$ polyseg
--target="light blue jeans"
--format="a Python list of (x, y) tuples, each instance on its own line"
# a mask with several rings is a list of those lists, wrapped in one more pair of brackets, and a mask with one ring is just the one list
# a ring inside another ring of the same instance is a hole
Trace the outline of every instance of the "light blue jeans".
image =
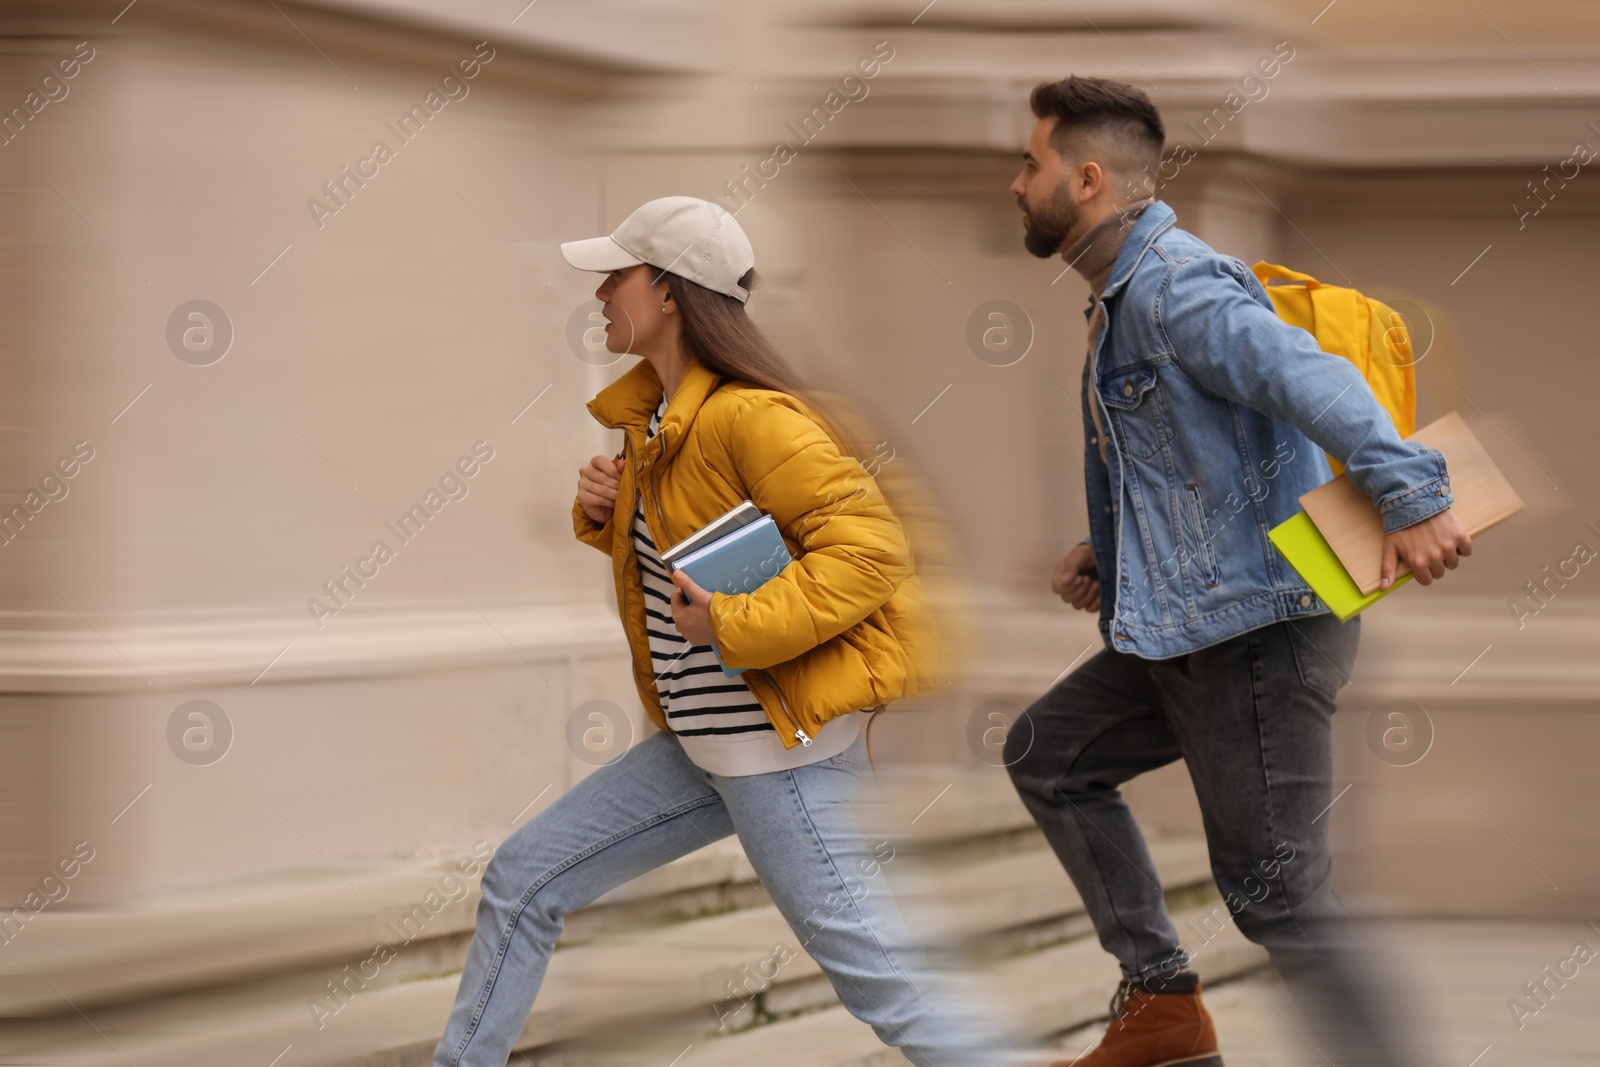
[[(863, 774), (870, 775), (862, 737), (834, 757), (790, 770), (727, 778), (695, 766), (674, 736), (663, 732), (649, 736), (616, 761), (593, 772), (503, 842), (486, 868), (477, 924), (448, 1024), (433, 1060), (435, 1067), (504, 1067), (531, 1010), (566, 915), (633, 878), (736, 832), (758, 878), (795, 935), (794, 955), (802, 949), (820, 965), (845, 1007), (919, 1067), (1002, 1064), (1005, 1047), (994, 1018), (969, 989), (959, 997), (944, 976), (926, 972), (920, 947), (912, 943), (881, 869), (893, 846), (863, 838), (853, 812)], [(761, 962), (761, 979), (781, 978), (782, 955)]]

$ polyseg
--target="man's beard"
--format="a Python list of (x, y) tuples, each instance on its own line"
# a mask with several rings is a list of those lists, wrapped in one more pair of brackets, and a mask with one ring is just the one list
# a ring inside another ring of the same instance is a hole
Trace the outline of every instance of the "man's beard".
[(1082, 211), (1064, 188), (1058, 186), (1046, 203), (1031, 211), (1025, 205), (1026, 221), (1024, 247), (1037, 258), (1048, 258), (1060, 251), (1067, 236), (1080, 222)]

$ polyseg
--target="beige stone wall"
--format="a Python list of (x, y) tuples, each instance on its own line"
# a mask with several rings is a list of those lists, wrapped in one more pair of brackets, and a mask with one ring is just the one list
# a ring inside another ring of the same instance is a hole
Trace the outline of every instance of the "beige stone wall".
[[(92, 3), (0, 8), (0, 101), (18, 101), (78, 40), (96, 54), (0, 155), (7, 235), (0, 243), (0, 503), (19, 501), (81, 440), (95, 455), (0, 553), (4, 895), (17, 896), (78, 839), (100, 850), (75, 902), (104, 901), (298, 867), (356, 869), (368, 859), (502, 836), (588, 770), (568, 736), (575, 709), (605, 699), (641, 728), (600, 555), (572, 541), (568, 516), (576, 465), (615, 446), (582, 405), (631, 361), (597, 368), (568, 348), (567, 326), (598, 280), (565, 267), (556, 243), (607, 231), (641, 201), (674, 192), (718, 198), (881, 39), (895, 48), (864, 98), (845, 108), (740, 210), (766, 281), (751, 310), (816, 383), (845, 393), (930, 494), (979, 639), (968, 685), (884, 723), (893, 756), (971, 763), (966, 720), (985, 699), (1028, 700), (1096, 639), (1087, 616), (1066, 617), (1044, 590), (1049, 566), (1084, 531), (1077, 396), (1086, 290), (1078, 276), (1024, 254), (1009, 185), (1027, 126), (1026, 87), (1071, 69), (1139, 78), (1084, 26), (1031, 27), (1013, 4), (960, 16), (1003, 23), (980, 31), (939, 7), (917, 28), (870, 8), (804, 28), (761, 6), (692, 8), (703, 30), (471, 22), (407, 4), (244, 5), (144, 0), (115, 22)], [(1388, 773), (1363, 750), (1361, 727), (1378, 702), (1401, 694), (1438, 710), (1444, 777), (1388, 775), (1345, 835), (1370, 887), (1415, 907), (1542, 914), (1554, 905), (1498, 834), (1456, 796), (1483, 781), (1505, 834), (1591, 898), (1572, 813), (1594, 800), (1585, 762), (1593, 667), (1578, 649), (1596, 603), (1581, 577), (1520, 631), (1506, 603), (1600, 517), (1589, 463), (1586, 263), (1600, 207), (1587, 171), (1520, 231), (1508, 204), (1577, 137), (1590, 86), (1570, 56), (1535, 58), (1575, 89), (1483, 107), (1482, 96), (1529, 74), (1513, 54), (1481, 62), (1419, 52), (1404, 65), (1364, 60), (1348, 28), (1319, 41), (1247, 7), (1240, 25), (1110, 33), (1154, 78), (1173, 131), (1210, 111), (1248, 64), (1286, 33), (1306, 50), (1163, 194), (1187, 226), (1224, 251), (1412, 297), (1437, 314), (1437, 350), (1422, 367), (1423, 417), (1460, 408), (1530, 505), (1513, 526), (1486, 537), (1468, 567), (1368, 631), (1373, 690), (1352, 691), (1343, 713), (1340, 783)], [(224, 358), (198, 367), (173, 354), (166, 332), (175, 308), (199, 298), (223, 308), (235, 334)], [(177, 707), (196, 698), (222, 707), (234, 732), (226, 759), (198, 767), (175, 756), (167, 726)], [(966, 341), (973, 312), (994, 298), (1022, 307), (1034, 342), (1014, 365), (984, 363)], [(480, 440), (495, 452), (412, 544), (385, 531)], [(487, 37), (496, 56), (406, 144), (386, 129)], [(305, 604), (381, 538), (396, 555), (320, 628)], [(320, 226), (306, 203), (381, 138), (395, 153)], [(1198, 826), (1180, 771), (1135, 787), (1140, 809), (1167, 830)], [(1535, 762), (1512, 762), (1525, 706), (1539, 709)], [(1499, 882), (1445, 859), (1495, 854)], [(1553, 812), (1506, 781), (1553, 789)]]
[[(503, 46), (406, 142), (392, 129), (482, 38), (438, 37), (294, 12), (325, 58), (271, 10), (234, 9), (205, 18), (154, 3), (114, 28), (84, 17), (47, 20), (45, 38), (8, 37), (3, 93), (19, 100), (47, 63), (90, 37), (95, 57), (0, 155), (10, 213), (20, 224), (8, 239), (4, 485), (8, 507), (80, 439), (94, 455), (5, 547), (0, 572), (10, 631), (6, 760), (13, 766), (8, 884), (27, 887), (70, 842), (86, 837), (100, 852), (81, 900), (501, 837), (544, 786), (544, 805), (586, 769), (565, 743), (567, 712), (591, 697), (637, 705), (620, 663), (603, 560), (573, 539), (567, 509), (579, 460), (608, 445), (581, 405), (611, 374), (577, 359), (564, 340), (568, 316), (592, 285), (558, 263), (555, 241), (601, 226), (599, 169), (573, 137), (572, 114), (594, 90), (590, 75)], [(188, 699), (213, 701), (232, 724), (233, 744), (222, 762), (196, 768), (173, 757), (167, 720)], [(168, 345), (168, 318), (193, 299), (212, 301), (231, 324), (232, 346), (207, 366), (184, 361)], [(394, 154), (359, 186), (343, 177), (382, 139)], [(307, 204), (333, 179), (345, 181), (345, 205), (319, 220)], [(417, 503), (427, 523), (395, 532)], [(381, 539), (393, 558), (360, 564)], [(358, 587), (341, 568), (377, 571)], [(341, 581), (344, 605), (323, 590)]]

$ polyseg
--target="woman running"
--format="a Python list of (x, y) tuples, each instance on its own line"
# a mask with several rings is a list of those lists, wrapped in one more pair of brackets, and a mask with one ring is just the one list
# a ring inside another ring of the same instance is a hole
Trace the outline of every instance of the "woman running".
[[(595, 295), (603, 303), (607, 349), (644, 358), (587, 405), (599, 423), (625, 432), (617, 457), (596, 456), (581, 470), (573, 516), (577, 538), (609, 554), (639, 696), (658, 731), (588, 776), (502, 842), (484, 874), (476, 931), (434, 1067), (502, 1067), (526, 1022), (566, 915), (626, 881), (733, 833), (803, 950), (818, 963), (847, 1009), (918, 1066), (1000, 1063), (992, 1022), (968, 997), (958, 1001), (924, 971), (880, 872), (884, 851), (863, 840), (851, 804), (868, 761), (860, 723), (875, 708), (925, 688), (936, 657), (934, 624), (904, 533), (871, 476), (801, 393), (796, 377), (745, 312), (754, 273), (754, 250), (733, 216), (713, 203), (689, 197), (669, 197), (645, 203), (608, 236), (562, 244), (571, 266), (606, 274)], [(708, 592), (663, 565), (659, 553), (747, 499), (775, 520), (794, 561), (750, 593)]]

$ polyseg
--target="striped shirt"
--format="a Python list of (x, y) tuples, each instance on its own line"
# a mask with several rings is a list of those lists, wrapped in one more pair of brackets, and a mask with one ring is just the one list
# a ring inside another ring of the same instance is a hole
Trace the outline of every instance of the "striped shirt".
[[(641, 494), (634, 514), (632, 537), (645, 595), (646, 628), (656, 686), (668, 725), (698, 766), (724, 776), (738, 776), (791, 768), (828, 758), (847, 748), (858, 734), (860, 713), (851, 713), (825, 723), (811, 745), (786, 749), (765, 711), (741, 676), (727, 677), (711, 645), (692, 645), (674, 625), (671, 604), (678, 592), (660, 558), (645, 520)], [(647, 437), (654, 438), (667, 403), (665, 397), (648, 424)]]

